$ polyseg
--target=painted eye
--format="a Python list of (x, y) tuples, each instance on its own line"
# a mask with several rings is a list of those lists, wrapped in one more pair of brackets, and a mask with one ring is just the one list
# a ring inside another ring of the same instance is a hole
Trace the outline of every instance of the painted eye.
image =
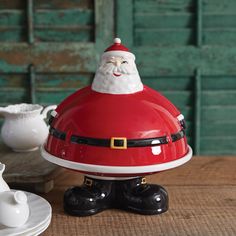
[(114, 63), (112, 61), (108, 61), (105, 63), (109, 64), (110, 63)]
[(128, 61), (122, 61), (122, 64), (128, 64)]

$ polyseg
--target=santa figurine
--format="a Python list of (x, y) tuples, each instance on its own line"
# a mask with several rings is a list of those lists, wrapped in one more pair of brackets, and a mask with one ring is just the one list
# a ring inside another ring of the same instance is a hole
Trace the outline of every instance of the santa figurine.
[(49, 161), (64, 167), (84, 173), (84, 181), (82, 185), (73, 187), (67, 190), (64, 195), (64, 210), (69, 214), (79, 216), (86, 216), (95, 214), (109, 208), (116, 208), (142, 214), (159, 214), (168, 210), (168, 193), (162, 186), (147, 183), (145, 176), (182, 165), (192, 157), (192, 151), (186, 140), (184, 117), (170, 101), (158, 92), (144, 85), (141, 80), (135, 64), (135, 56), (122, 44), (120, 38), (115, 38), (114, 44), (107, 48), (101, 57), (100, 63), (96, 72), (92, 85), (79, 90), (67, 98), (51, 113), (50, 126), (50, 131), (47, 141), (41, 150), (42, 156)]

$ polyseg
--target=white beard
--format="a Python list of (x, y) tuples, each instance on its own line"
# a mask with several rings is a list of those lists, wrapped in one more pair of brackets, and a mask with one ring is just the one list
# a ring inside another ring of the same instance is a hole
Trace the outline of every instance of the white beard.
[[(100, 67), (98, 68), (93, 81), (92, 86), (92, 90), (102, 93), (115, 94), (130, 94), (138, 92), (143, 90), (143, 85), (141, 81), (140, 77), (134, 62), (128, 62), (131, 64), (126, 65), (122, 65), (119, 67), (117, 67), (111, 64), (106, 64), (106, 61), (102, 61)], [(116, 77), (112, 74), (115, 73), (121, 73), (121, 75)]]

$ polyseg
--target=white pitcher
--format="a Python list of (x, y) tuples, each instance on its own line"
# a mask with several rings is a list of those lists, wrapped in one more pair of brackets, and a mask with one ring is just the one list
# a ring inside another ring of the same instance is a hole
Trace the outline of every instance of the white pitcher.
[(4, 116), (5, 120), (2, 127), (1, 134), (3, 142), (17, 152), (24, 152), (36, 150), (39, 146), (43, 144), (47, 137), (48, 133), (48, 128), (44, 120), (46, 118), (48, 111), (56, 109), (57, 105), (52, 105), (47, 107), (43, 109), (42, 105), (35, 104), (31, 104), (21, 103), (23, 104), (10, 105), (6, 107), (0, 107), (0, 115)]
[(5, 169), (5, 165), (1, 163), (0, 164), (0, 225), (4, 225), (8, 227), (19, 227), (25, 224), (28, 220), (30, 211), (29, 206), (27, 202), (27, 198), (26, 194), (22, 191), (18, 191), (10, 190), (9, 187), (2, 177), (2, 175)]

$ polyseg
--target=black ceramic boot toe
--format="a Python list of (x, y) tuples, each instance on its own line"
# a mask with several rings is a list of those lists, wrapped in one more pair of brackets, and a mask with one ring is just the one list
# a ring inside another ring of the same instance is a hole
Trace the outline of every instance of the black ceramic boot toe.
[(67, 190), (64, 195), (64, 209), (68, 214), (78, 216), (87, 216), (95, 214), (111, 207), (113, 197), (112, 188), (112, 182), (103, 180), (98, 180), (85, 177), (83, 185), (77, 187), (73, 187)]
[(117, 182), (116, 188), (117, 196), (117, 201), (119, 205), (118, 208), (134, 212), (141, 214), (152, 215), (156, 214), (160, 214), (168, 210), (168, 195), (166, 190), (162, 187), (158, 185), (147, 184), (145, 178), (136, 178), (136, 179), (121, 181)]

